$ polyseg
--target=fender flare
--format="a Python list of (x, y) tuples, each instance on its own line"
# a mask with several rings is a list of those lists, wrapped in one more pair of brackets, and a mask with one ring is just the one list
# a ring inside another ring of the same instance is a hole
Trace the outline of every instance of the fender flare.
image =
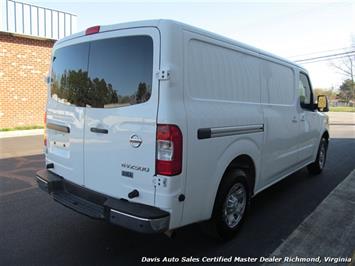
[(254, 164), (255, 170), (255, 187), (257, 183), (258, 177), (260, 173), (259, 168), (260, 170), (261, 156), (261, 149), (253, 139), (249, 138), (242, 138), (244, 139), (239, 139), (230, 145), (218, 159), (217, 164), (216, 170), (214, 174), (215, 178), (212, 179), (216, 182), (212, 182), (208, 190), (210, 195), (211, 195), (210, 200), (206, 205), (206, 207), (209, 211), (211, 217), (213, 208), (218, 190), (223, 177), (227, 169), (234, 159), (240, 156), (245, 155), (251, 158)]

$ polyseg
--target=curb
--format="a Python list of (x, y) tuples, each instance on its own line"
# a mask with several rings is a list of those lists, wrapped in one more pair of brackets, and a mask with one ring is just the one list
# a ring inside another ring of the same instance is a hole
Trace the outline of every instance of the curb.
[(0, 132), (0, 139), (4, 138), (19, 137), (29, 136), (42, 135), (44, 134), (44, 129), (34, 129), (32, 130), (24, 130), (10, 131)]
[[(313, 264), (322, 263), (322, 265), (338, 263), (344, 265), (353, 265), (355, 257), (355, 210), (355, 169), (318, 205), (318, 206), (289, 236), (273, 253), (269, 255), (269, 258), (281, 258), (281, 262), (271, 264), (284, 265), (291, 262), (285, 262), (286, 258), (294, 260), (313, 259), (319, 259), (320, 261), (314, 261)], [(303, 265), (308, 262), (302, 261), (292, 261), (293, 264)], [(328, 262), (327, 258), (335, 259)], [(262, 265), (267, 265), (270, 263), (265, 263)]]
[(355, 126), (355, 123), (338, 123), (334, 122), (336, 123), (329, 123), (329, 125), (344, 126)]

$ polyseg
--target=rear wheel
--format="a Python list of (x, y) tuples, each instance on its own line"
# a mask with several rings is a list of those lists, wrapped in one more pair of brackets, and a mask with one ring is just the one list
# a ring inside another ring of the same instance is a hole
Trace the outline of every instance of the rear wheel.
[(328, 144), (326, 138), (323, 137), (319, 145), (316, 161), (312, 163), (307, 166), (308, 170), (312, 175), (316, 175), (321, 173), (324, 167), (326, 162), (327, 148)]
[(226, 240), (232, 239), (238, 231), (244, 221), (248, 209), (250, 204), (250, 190), (247, 181), (247, 175), (242, 169), (234, 169), (229, 172), (220, 185), (217, 195), (213, 213), (212, 222), (215, 230), (217, 234), (221, 239)]

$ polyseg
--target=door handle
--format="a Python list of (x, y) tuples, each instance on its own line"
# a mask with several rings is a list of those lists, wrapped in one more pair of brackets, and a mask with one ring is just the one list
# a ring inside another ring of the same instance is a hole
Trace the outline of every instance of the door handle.
[(297, 123), (298, 121), (296, 116), (295, 115), (292, 119), (293, 124), (294, 123)]
[(303, 114), (301, 114), (300, 119), (300, 121), (305, 121), (305, 115)]
[(108, 130), (106, 129), (92, 127), (91, 129), (90, 127), (90, 131), (94, 133), (108, 134)]

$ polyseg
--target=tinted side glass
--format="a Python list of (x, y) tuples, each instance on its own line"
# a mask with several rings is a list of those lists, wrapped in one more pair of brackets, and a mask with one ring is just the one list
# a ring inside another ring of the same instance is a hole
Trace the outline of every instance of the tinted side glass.
[(52, 98), (62, 103), (77, 106), (86, 106), (86, 99), (87, 89), (89, 84), (87, 68), (88, 64), (88, 60), (89, 44), (87, 43), (80, 44), (71, 46), (56, 50), (52, 60), (52, 71), (51, 76), (52, 80), (51, 85), (51, 94)]
[(95, 41), (91, 43), (89, 61), (89, 77), (91, 85), (88, 91), (88, 105), (97, 108), (105, 108), (123, 106), (142, 103), (148, 100), (151, 94), (153, 63), (153, 42), (150, 36), (132, 36)]
[(301, 73), (300, 72), (299, 88), (300, 98), (300, 102), (302, 107), (309, 104), (313, 103), (311, 87), (310, 86), (307, 76)]

